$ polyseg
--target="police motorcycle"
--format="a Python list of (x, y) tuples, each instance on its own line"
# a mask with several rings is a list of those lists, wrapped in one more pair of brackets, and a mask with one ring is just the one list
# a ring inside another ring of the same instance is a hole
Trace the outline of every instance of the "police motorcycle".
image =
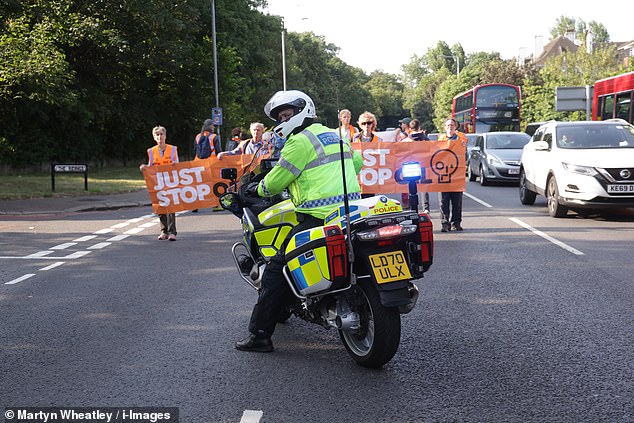
[[(396, 173), (403, 183), (409, 183), (411, 210), (404, 210), (399, 202), (383, 195), (347, 201), (343, 205), (333, 207), (321, 226), (299, 232), (289, 239), (285, 248), (285, 264), (283, 271), (287, 284), (297, 300), (288, 311), (288, 316), (293, 315), (328, 329), (336, 329), (348, 353), (361, 367), (378, 368), (390, 361), (399, 347), (401, 331), (401, 314), (409, 313), (416, 305), (419, 293), (413, 281), (422, 278), (433, 262), (433, 242), (432, 223), (428, 214), (418, 212), (416, 184), (422, 177), (419, 163), (407, 163)], [(259, 165), (252, 170), (249, 165), (239, 179), (237, 168), (221, 169), (221, 178), (231, 181), (226, 193), (220, 196), (220, 206), (242, 220), (242, 240), (234, 244), (231, 250), (240, 278), (259, 292), (262, 276), (268, 263), (282, 248), (289, 232), (298, 223), (294, 205), (284, 192), (273, 197), (254, 197), (247, 192), (249, 184), (260, 181), (275, 165), (277, 159), (259, 159)]]

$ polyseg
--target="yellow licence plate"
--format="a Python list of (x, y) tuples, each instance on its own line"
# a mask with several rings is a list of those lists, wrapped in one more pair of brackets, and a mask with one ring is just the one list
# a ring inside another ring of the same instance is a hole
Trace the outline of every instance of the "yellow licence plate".
[(402, 251), (393, 251), (369, 256), (370, 263), (376, 279), (378, 283), (385, 283), (408, 279), (411, 279), (411, 274)]

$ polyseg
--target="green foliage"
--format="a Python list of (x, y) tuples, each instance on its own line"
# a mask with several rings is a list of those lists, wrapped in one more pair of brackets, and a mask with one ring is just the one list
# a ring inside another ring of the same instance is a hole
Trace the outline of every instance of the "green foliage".
[(191, 159), (193, 139), (217, 102), (223, 109), (222, 137), (225, 141), (232, 126), (246, 129), (253, 120), (272, 125), (263, 114), (263, 105), (274, 92), (283, 89), (281, 40), (284, 35), (288, 89), (301, 89), (313, 97), (321, 121), (335, 128), (338, 109), (349, 108), (355, 118), (366, 109), (376, 114), (381, 128), (392, 126), (404, 115), (418, 118), (426, 130), (433, 131), (450, 112), (452, 97), (480, 83), (504, 82), (523, 86), (523, 121), (582, 117), (580, 113), (555, 113), (554, 108), (555, 86), (591, 84), (594, 80), (634, 69), (632, 58), (625, 66), (617, 61), (614, 49), (603, 48), (610, 37), (602, 24), (561, 16), (552, 31), (555, 36), (574, 26), (583, 45), (590, 45), (588, 35), (591, 30), (594, 49), (590, 54), (582, 47), (577, 53), (558, 56), (538, 71), (529, 65), (518, 66), (513, 60), (501, 60), (499, 54), (480, 52), (466, 56), (461, 45), (440, 41), (421, 56), (413, 56), (399, 76), (376, 71), (370, 75), (341, 61), (337, 47), (314, 33), (282, 33), (282, 18), (261, 12), (266, 0), (215, 0), (217, 70), (215, 66), (210, 0), (167, 2), (160, 0), (85, 1), (73, 0), (6, 0), (0, 3), (0, 164), (3, 168), (42, 167), (50, 161), (79, 161), (101, 166), (113, 162), (133, 165), (146, 160), (145, 150), (152, 145), (151, 128), (159, 124), (168, 128), (168, 142), (178, 146), (181, 160)]

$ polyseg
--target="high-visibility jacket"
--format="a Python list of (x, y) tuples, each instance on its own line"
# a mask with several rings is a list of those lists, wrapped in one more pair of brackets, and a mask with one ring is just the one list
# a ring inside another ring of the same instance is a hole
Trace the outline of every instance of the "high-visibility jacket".
[(178, 158), (177, 147), (172, 145), (166, 144), (165, 150), (162, 155), (159, 149), (159, 146), (157, 145), (147, 150), (149, 160), (148, 163), (149, 166), (170, 164), (179, 162)]
[(215, 146), (216, 140), (217, 135), (212, 133), (200, 133), (196, 136), (195, 141), (194, 150), (195, 148), (195, 158), (200, 159), (208, 158), (212, 155), (217, 154)]
[(456, 131), (453, 137), (449, 138), (447, 137), (446, 133), (439, 134), (438, 139), (439, 141), (454, 140), (460, 140), (465, 146), (468, 141), (466, 136), (462, 132)]
[[(335, 131), (320, 124), (316, 123), (311, 125), (301, 132), (288, 138), (281, 152), (281, 156), (277, 164), (265, 177), (258, 186), (258, 195), (263, 196), (269, 196), (277, 194), (288, 187), (291, 199), (297, 211), (322, 219), (336, 206), (344, 202), (344, 195), (339, 136)], [(348, 198), (352, 200), (360, 198), (360, 188), (357, 178), (363, 164), (361, 154), (351, 148), (349, 141), (344, 139), (343, 144)]]
[(341, 133), (342, 137), (346, 137), (348, 140), (352, 141), (356, 133), (360, 132), (357, 128), (352, 125), (347, 125), (346, 127), (340, 126), (337, 130), (338, 135), (341, 129)]
[(362, 134), (363, 133), (359, 132), (355, 134), (352, 141), (355, 142), (379, 142), (382, 140), (374, 133), (372, 133), (372, 139), (369, 141), (362, 141)]

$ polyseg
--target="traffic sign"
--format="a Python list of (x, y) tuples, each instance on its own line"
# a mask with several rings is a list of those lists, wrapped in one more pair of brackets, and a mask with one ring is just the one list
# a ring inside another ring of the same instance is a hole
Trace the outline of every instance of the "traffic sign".
[(221, 126), (222, 124), (223, 119), (222, 112), (222, 108), (220, 107), (215, 107), (217, 108), (212, 108), (212, 120), (213, 124), (217, 126)]

